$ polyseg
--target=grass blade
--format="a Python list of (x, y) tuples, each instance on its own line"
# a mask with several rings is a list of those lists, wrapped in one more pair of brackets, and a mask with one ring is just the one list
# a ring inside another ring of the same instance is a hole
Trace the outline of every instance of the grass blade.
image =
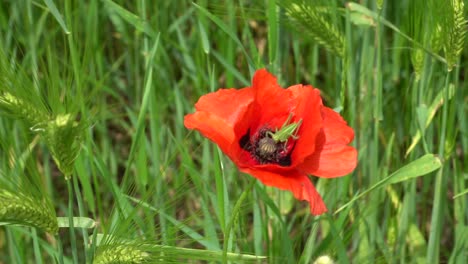
[(52, 1), (54, 0), (44, 0), (45, 3), (54, 17), (60, 25), (65, 33), (65, 34), (69, 34), (71, 33), (67, 27), (65, 22), (62, 17), (62, 16), (55, 5), (56, 4)]
[(376, 189), (389, 185), (409, 180), (418, 177), (425, 175), (436, 170), (441, 167), (442, 164), (440, 159), (433, 154), (427, 154), (403, 167), (398, 170), (380, 181), (368, 189), (356, 196), (344, 205), (335, 211), (334, 214), (338, 213), (353, 203), (360, 198)]

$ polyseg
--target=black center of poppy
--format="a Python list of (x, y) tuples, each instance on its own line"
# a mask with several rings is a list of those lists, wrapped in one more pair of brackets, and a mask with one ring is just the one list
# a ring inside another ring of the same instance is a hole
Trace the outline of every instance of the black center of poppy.
[(241, 148), (249, 152), (255, 160), (256, 160), (261, 164), (277, 164), (283, 166), (287, 166), (291, 165), (291, 151), (287, 151), (287, 146), (288, 142), (276, 142), (271, 136), (272, 130), (267, 128), (262, 128), (255, 135), (251, 136), (249, 130), (239, 141)]

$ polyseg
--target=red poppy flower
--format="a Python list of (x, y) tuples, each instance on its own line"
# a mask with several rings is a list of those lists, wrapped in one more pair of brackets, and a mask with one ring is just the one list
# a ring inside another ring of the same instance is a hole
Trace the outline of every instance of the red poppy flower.
[(197, 130), (218, 145), (221, 149), (242, 171), (251, 175), (266, 185), (291, 191), (297, 199), (309, 202), (312, 215), (319, 215), (327, 211), (326, 207), (321, 197), (308, 177), (308, 174), (328, 178), (343, 176), (353, 171), (357, 163), (357, 149), (347, 145), (354, 139), (354, 132), (338, 113), (327, 107), (323, 106), (319, 90), (309, 85), (295, 85), (285, 89), (279, 86), (275, 77), (262, 68), (255, 73), (252, 86), (240, 89), (222, 89), (202, 96), (195, 106), (196, 112), (185, 116), (184, 123), (187, 128)]

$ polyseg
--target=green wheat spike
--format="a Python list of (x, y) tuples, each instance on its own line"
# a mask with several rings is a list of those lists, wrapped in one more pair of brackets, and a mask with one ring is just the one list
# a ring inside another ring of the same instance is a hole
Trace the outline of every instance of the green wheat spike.
[[(223, 251), (219, 251), (200, 249), (186, 248), (174, 246), (161, 245), (156, 241), (151, 241), (139, 239), (123, 239), (110, 235), (97, 234), (96, 238), (92, 240), (96, 245), (93, 264), (107, 264), (122, 263), (126, 264), (151, 263), (181, 263), (182, 258), (191, 263), (191, 260), (210, 261), (219, 261), (223, 256), (234, 263), (258, 262), (266, 259), (266, 257), (246, 254), (228, 252), (225, 255)], [(133, 229), (126, 228), (126, 232)]]
[(447, 13), (448, 15), (444, 22), (444, 27), (446, 30), (445, 34), (445, 38), (444, 49), (449, 71), (451, 71), (455, 65), (463, 49), (465, 36), (466, 35), (467, 27), (466, 29), (467, 22), (464, 17), (464, 5), (463, 1), (459, 0), (451, 0), (449, 5), (446, 5), (450, 8)]
[(26, 73), (22, 71), (21, 67), (14, 63), (10, 63), (10, 60), (0, 47), (0, 109), (1, 113), (19, 119), (25, 120), (32, 126), (43, 122), (49, 120), (49, 113), (47, 108), (38, 91), (34, 88), (34, 84)]
[(431, 50), (435, 53), (437, 53), (442, 49), (443, 45), (443, 40), (442, 29), (439, 23), (437, 23), (433, 29), (433, 32), (432, 32), (430, 41), (431, 45)]
[(30, 130), (41, 135), (50, 151), (55, 162), (60, 171), (64, 174), (68, 179), (72, 173), (74, 161), (78, 155), (80, 150), (82, 135), (84, 126), (83, 122), (79, 123), (75, 121), (71, 114), (61, 114), (52, 119), (46, 114), (34, 107), (34, 105), (13, 95), (7, 91), (0, 95), (0, 106), (19, 118), (27, 121), (31, 126)]
[(77, 122), (73, 116), (69, 114), (59, 115), (54, 119), (48, 122), (42, 129), (41, 133), (51, 153), (54, 160), (60, 171), (64, 174), (66, 179), (69, 179), (73, 169), (74, 162), (80, 151), (83, 131), (85, 126), (83, 122)]
[(377, 3), (377, 8), (380, 9), (384, 8), (383, 7), (383, 3), (384, 5), (383, 0), (377, 0), (376, 5)]
[(39, 124), (43, 122), (48, 119), (48, 114), (38, 109), (32, 104), (10, 93), (5, 91), (6, 92), (0, 93), (0, 107), (4, 109), (10, 113), (17, 116), (21, 119), (23, 119), (33, 125)]
[(329, 11), (327, 7), (320, 6), (316, 6), (309, 2), (301, 1), (293, 1), (280, 4), (286, 9), (285, 13), (288, 20), (287, 20), (292, 26), (292, 28), (300, 29), (301, 32), (305, 32), (309, 36), (324, 47), (329, 51), (341, 57), (344, 55), (344, 35), (338, 28), (326, 15)]
[(32, 104), (15, 96), (8, 92), (3, 92), (0, 96), (0, 106), (19, 118), (27, 121), (31, 126), (30, 130), (41, 135), (50, 151), (55, 162), (60, 171), (68, 178), (72, 172), (74, 161), (78, 155), (81, 147), (81, 142), (83, 131), (85, 126), (83, 122), (79, 122), (75, 121), (71, 114), (60, 114), (51, 119), (48, 114), (39, 110)]
[[(11, 67), (3, 51), (0, 48), (0, 114), (10, 116), (17, 119), (24, 120), (28, 123), (32, 132), (37, 133), (47, 146), (53, 159), (60, 171), (64, 174), (66, 179), (69, 179), (72, 173), (74, 162), (79, 153), (81, 147), (81, 143), (86, 126), (86, 122), (76, 120), (77, 112), (63, 113), (63, 109), (74, 109), (73, 107), (75, 102), (63, 99), (57, 96), (49, 96), (46, 98), (42, 96), (40, 91), (35, 89), (33, 83), (25, 73), (19, 68), (15, 70)], [(54, 82), (46, 86), (42, 93), (47, 94), (56, 94)]]
[(424, 63), (424, 58), (425, 54), (423, 50), (415, 47), (412, 51), (410, 55), (412, 64), (414, 68), (414, 71), (416, 76), (416, 80), (419, 80), (420, 78)]
[(116, 245), (107, 245), (98, 247), (98, 249), (93, 262), (95, 264), (135, 264), (144, 263), (145, 259), (148, 258), (149, 254), (142, 250), (136, 245), (124, 244), (120, 244)]
[(56, 234), (58, 230), (58, 225), (56, 216), (52, 206), (45, 200), (40, 200), (18, 191), (12, 192), (4, 189), (0, 189), (0, 222), (3, 222), (33, 226), (41, 229), (52, 234)]
[[(409, 8), (409, 19), (410, 33), (414, 40), (420, 43), (425, 43), (424, 38), (426, 35), (425, 33), (429, 28), (426, 24), (427, 17), (423, 11), (427, 5), (422, 2), (415, 1), (411, 1)], [(413, 44), (413, 48), (411, 49), (410, 56), (411, 62), (413, 66), (417, 82), (420, 79), (421, 73), (423, 69), (425, 56), (423, 49)]]

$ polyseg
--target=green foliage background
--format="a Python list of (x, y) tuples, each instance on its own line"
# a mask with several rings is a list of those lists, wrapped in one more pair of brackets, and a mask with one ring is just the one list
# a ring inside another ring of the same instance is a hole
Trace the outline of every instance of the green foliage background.
[[(318, 257), (327, 255), (337, 263), (463, 263), (468, 257), (468, 156), (467, 94), (466, 3), (460, 0), (361, 1), (357, 3), (318, 0), (210, 1), (158, 0), (24, 1), (2, 0), (0, 4), (0, 263), (81, 263), (206, 262), (313, 263)], [(253, 71), (264, 67), (277, 76), (283, 87), (299, 83), (310, 84), (320, 89), (326, 105), (340, 111), (357, 134), (353, 145), (359, 150), (359, 164), (355, 171), (346, 177), (331, 179), (312, 178), (330, 212), (317, 218), (309, 215), (307, 204), (294, 200), (290, 194), (250, 181), (250, 176), (241, 174), (213, 143), (184, 128), (183, 119), (200, 96), (222, 87), (249, 87)]]

